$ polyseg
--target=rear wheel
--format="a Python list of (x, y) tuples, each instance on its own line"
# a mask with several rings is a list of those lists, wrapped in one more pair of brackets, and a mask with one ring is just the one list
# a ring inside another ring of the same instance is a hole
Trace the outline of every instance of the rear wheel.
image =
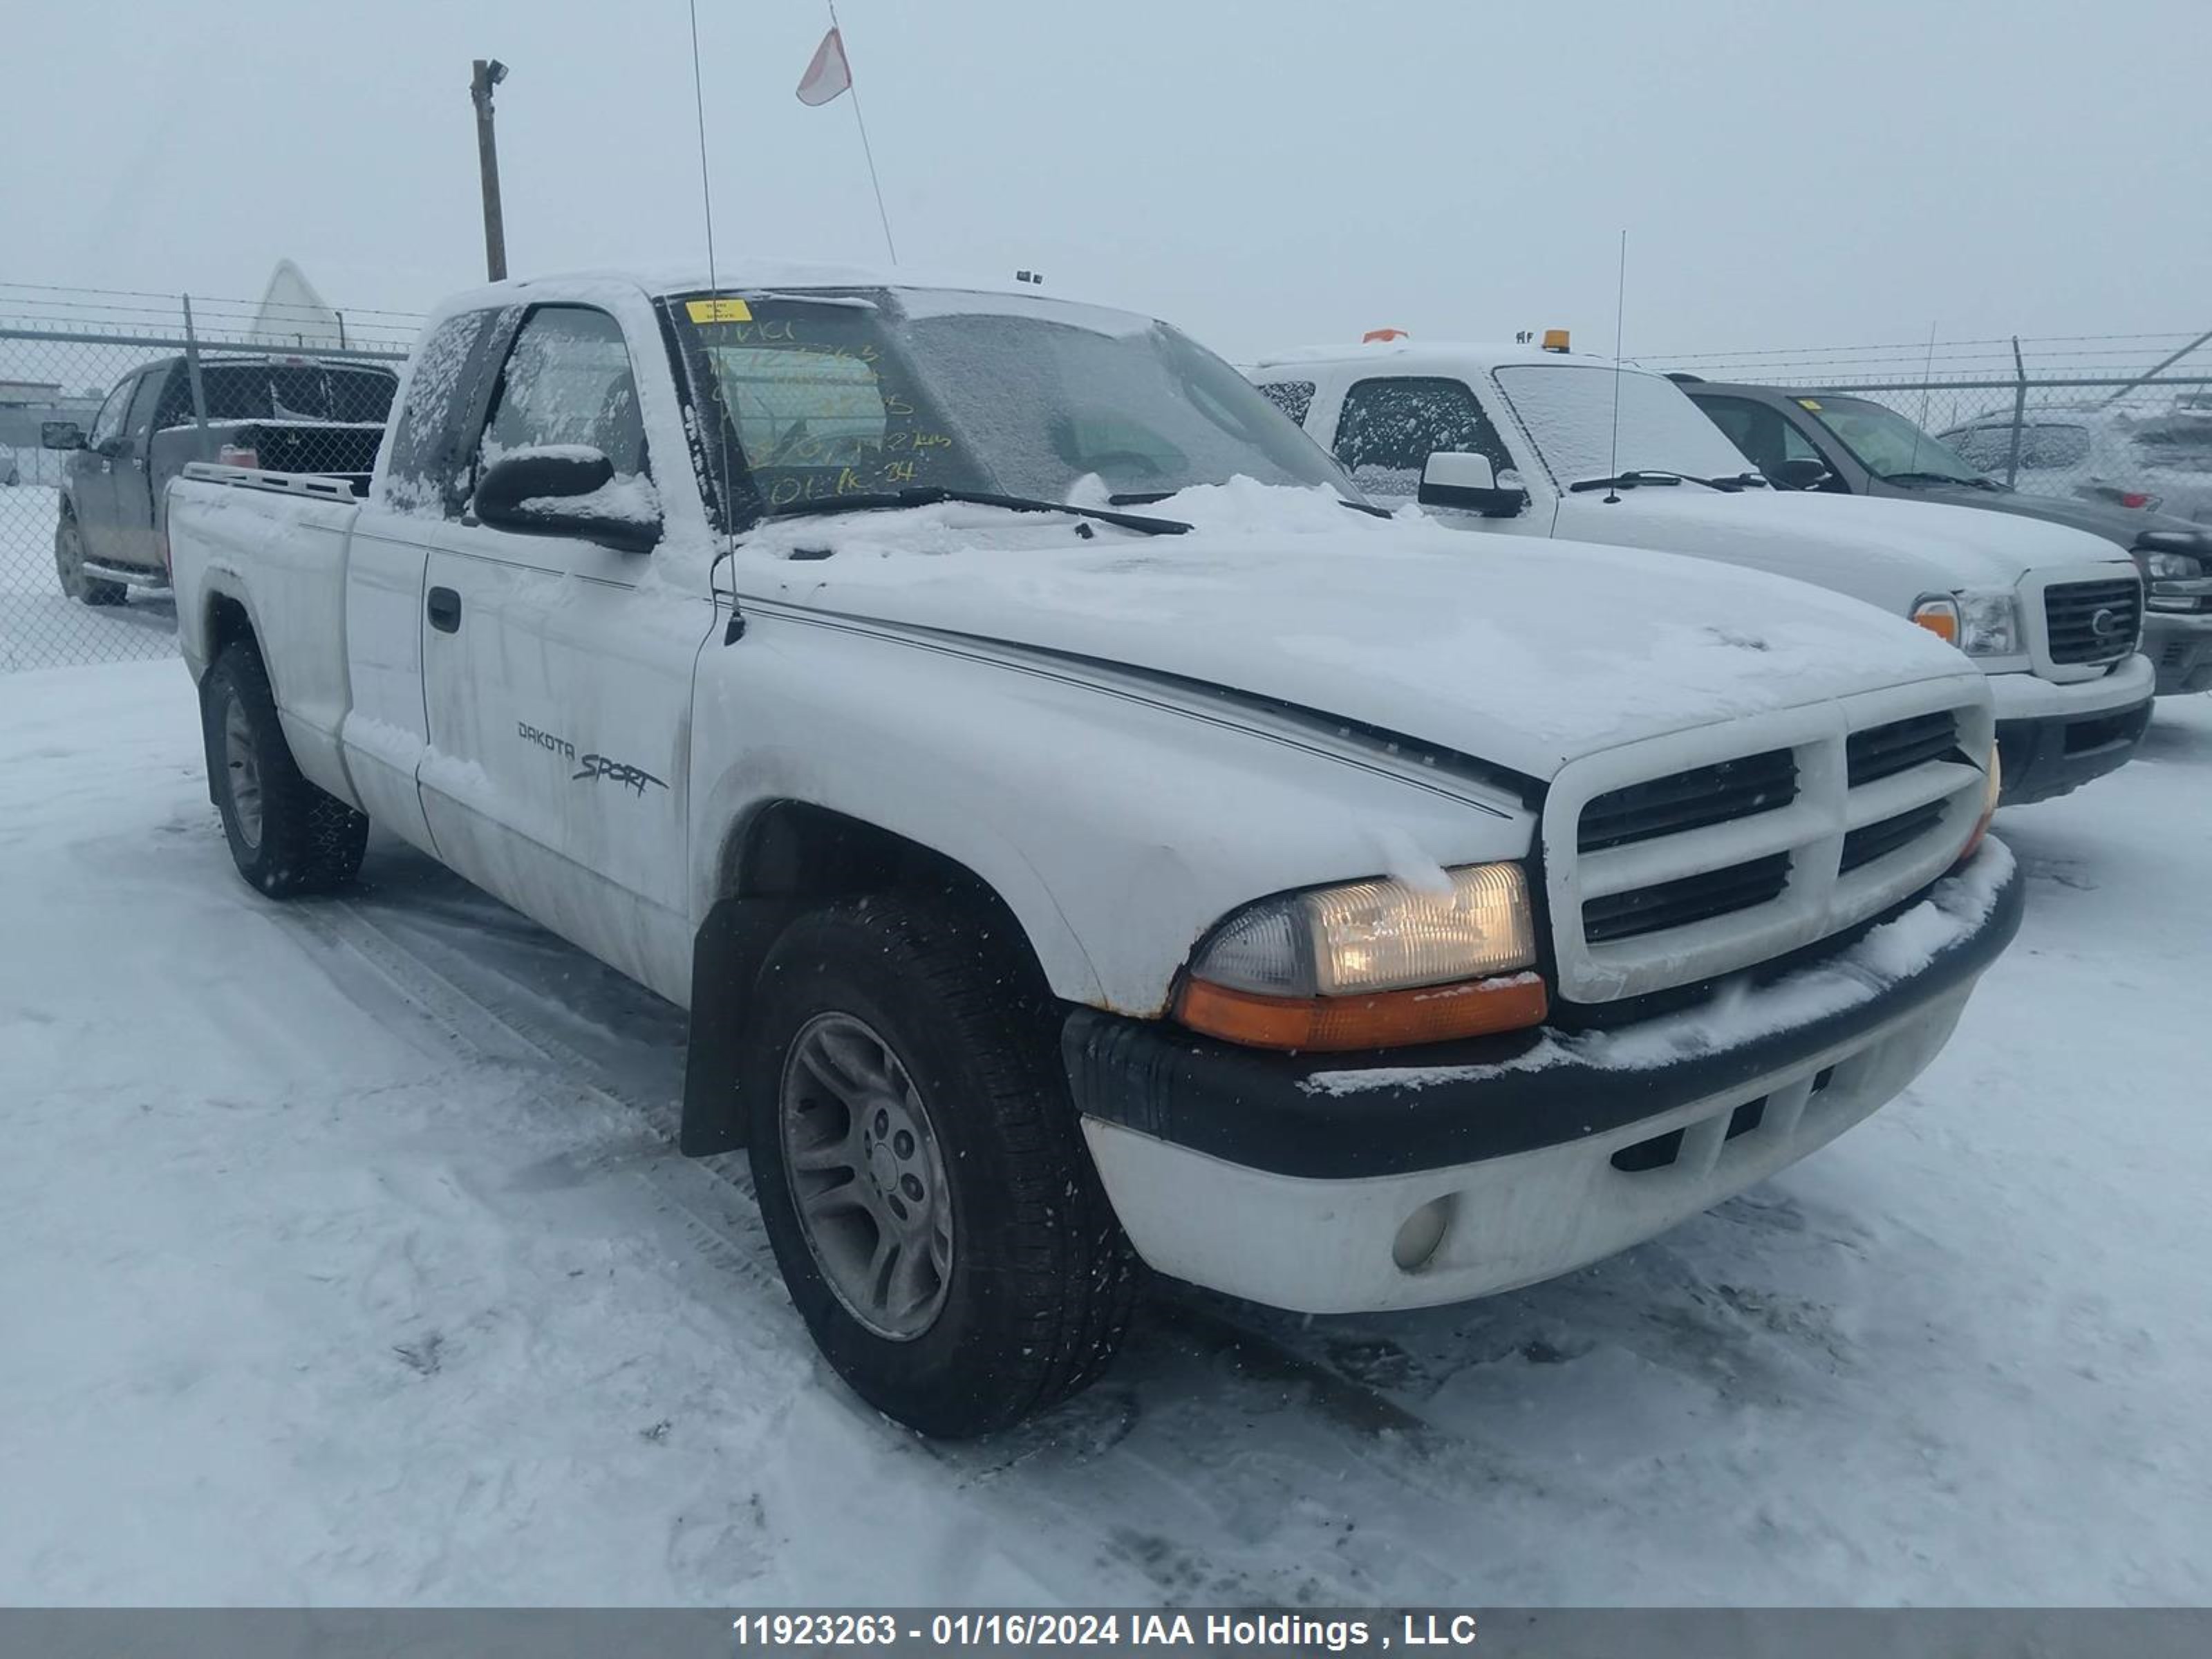
[(1105, 1370), (1126, 1331), (1138, 1286), (1138, 1265), (1091, 1167), (1061, 1071), (1048, 998), (1025, 992), (1001, 924), (944, 905), (893, 895), (847, 899), (794, 922), (772, 950), (760, 981), (742, 1084), (750, 1113), (749, 1149), (763, 1219), (793, 1299), (829, 1363), (878, 1410), (927, 1434), (958, 1438), (1001, 1427), (1080, 1390)]
[(237, 868), (246, 880), (264, 892), (279, 897), (328, 890), (352, 878), (366, 849), (368, 818), (312, 783), (299, 772), (281, 728), (265, 668), (250, 643), (228, 647), (204, 679), (201, 690), (204, 737), (210, 787)]
[(55, 535), (55, 554), (58, 575), (64, 595), (89, 605), (108, 606), (124, 604), (128, 592), (123, 584), (90, 576), (83, 569), (85, 557), (82, 532), (74, 514), (64, 508), (58, 522)]

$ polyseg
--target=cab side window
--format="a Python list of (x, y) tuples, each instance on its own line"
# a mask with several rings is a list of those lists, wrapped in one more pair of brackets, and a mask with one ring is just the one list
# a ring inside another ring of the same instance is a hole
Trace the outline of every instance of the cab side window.
[(1310, 380), (1284, 380), (1257, 384), (1257, 389), (1293, 421), (1304, 427), (1316, 389), (1316, 383)]
[(1473, 453), (1489, 458), (1503, 484), (1513, 483), (1515, 464), (1486, 412), (1464, 382), (1442, 378), (1406, 378), (1358, 381), (1346, 394), (1337, 427), (1334, 453), (1363, 489), (1376, 495), (1409, 497), (1416, 496), (1428, 455), (1438, 452)]
[(585, 445), (607, 455), (617, 477), (650, 476), (646, 436), (631, 362), (617, 322), (606, 313), (580, 307), (549, 306), (532, 312), (524, 321), (506, 362), (479, 450), (480, 467), (518, 449), (553, 445)]
[(168, 376), (155, 411), (154, 430), (161, 431), (194, 423), (194, 414), (189, 372), (173, 371)]
[(449, 316), (429, 331), (415, 352), (404, 402), (394, 421), (384, 487), (386, 504), (404, 513), (458, 518), (465, 498), (467, 460), (464, 428), (472, 414), (483, 374), (483, 343), (487, 331), (503, 314), (496, 310), (479, 310)]
[(153, 428), (155, 405), (169, 379), (169, 372), (156, 368), (143, 375), (131, 399), (125, 423), (125, 428), (131, 451), (143, 453), (149, 435)]
[(88, 440), (88, 445), (95, 450), (118, 435), (123, 428), (125, 416), (133, 394), (139, 384), (139, 377), (134, 375), (121, 381), (109, 393), (96, 415)]

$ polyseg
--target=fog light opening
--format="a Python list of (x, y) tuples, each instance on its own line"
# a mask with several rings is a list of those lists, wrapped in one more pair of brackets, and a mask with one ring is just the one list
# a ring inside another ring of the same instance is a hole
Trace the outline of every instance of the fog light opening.
[(1419, 1206), (1404, 1220), (1397, 1232), (1392, 1251), (1394, 1261), (1401, 1271), (1409, 1273), (1418, 1273), (1431, 1264), (1449, 1231), (1455, 1200), (1454, 1194), (1445, 1194)]

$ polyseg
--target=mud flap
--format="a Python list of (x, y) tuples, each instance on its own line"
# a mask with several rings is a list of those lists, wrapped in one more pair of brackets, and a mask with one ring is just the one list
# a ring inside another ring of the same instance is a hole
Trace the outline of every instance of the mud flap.
[(753, 985), (770, 947), (793, 920), (819, 902), (793, 897), (724, 898), (709, 912), (695, 940), (685, 1077), (678, 1146), (684, 1156), (701, 1157), (738, 1149), (745, 1144), (746, 1112), (738, 1097), (739, 1060), (746, 1037), (747, 1012)]

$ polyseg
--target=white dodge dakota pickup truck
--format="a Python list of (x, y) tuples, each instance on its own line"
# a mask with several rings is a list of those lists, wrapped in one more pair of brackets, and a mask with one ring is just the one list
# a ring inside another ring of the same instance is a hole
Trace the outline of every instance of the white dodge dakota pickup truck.
[(1849, 599), (1707, 562), (1499, 538), (1486, 545), (1376, 513), (1330, 459), (1224, 362), (1141, 316), (856, 273), (768, 267), (683, 281), (601, 276), (501, 283), (444, 306), (410, 360), (367, 500), (311, 477), (204, 466), (173, 487), (169, 522), (183, 650), (200, 691), (211, 793), (241, 873), (271, 896), (325, 890), (354, 874), (371, 819), (690, 1012), (684, 1152), (749, 1151), (765, 1224), (793, 1298), (832, 1365), (878, 1408), (933, 1434), (980, 1433), (1070, 1394), (1109, 1364), (1130, 1316), (1140, 1266), (1291, 1310), (1379, 1310), (1458, 1300), (1554, 1275), (1646, 1237), (1803, 1156), (1893, 1097), (1938, 1050), (2020, 916), (2014, 861), (1985, 831), (1998, 776), (1986, 679), (1952, 646)]
[(1992, 680), (2007, 806), (2063, 793), (2127, 762), (2148, 727), (2156, 671), (2139, 652), (2144, 600), (2139, 572), (2108, 540), (2066, 526), (1902, 500), (1776, 491), (1669, 378), (1602, 359), (1527, 347), (1429, 343), (1401, 338), (1279, 354), (1249, 371), (1255, 381), (1340, 461), (1370, 495), (1395, 507), (1416, 495), (1452, 528), (1565, 538), (1702, 557), (1796, 577), (1914, 618), (1963, 649)]

